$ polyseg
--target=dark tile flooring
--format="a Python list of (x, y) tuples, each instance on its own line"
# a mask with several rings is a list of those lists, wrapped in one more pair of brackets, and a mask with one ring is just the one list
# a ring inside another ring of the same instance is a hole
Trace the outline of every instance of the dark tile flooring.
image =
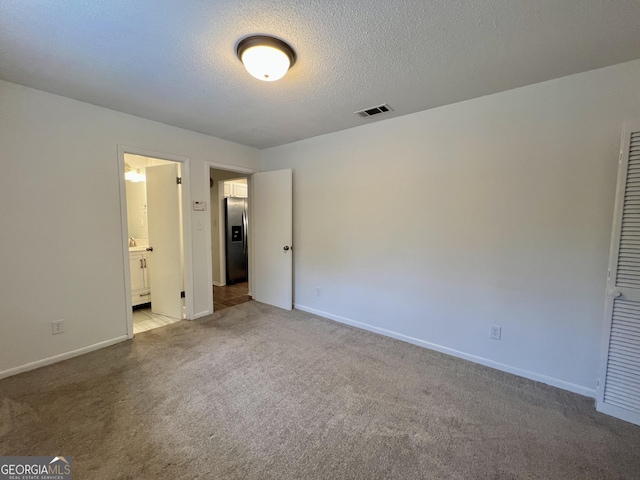
[(251, 298), (248, 294), (248, 282), (245, 282), (221, 287), (215, 286), (213, 287), (214, 307), (214, 311), (217, 311), (247, 302), (251, 300)]

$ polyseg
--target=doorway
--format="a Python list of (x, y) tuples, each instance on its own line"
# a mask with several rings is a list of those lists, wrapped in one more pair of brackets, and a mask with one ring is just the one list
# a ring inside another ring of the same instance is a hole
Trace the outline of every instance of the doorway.
[(121, 156), (123, 172), (124, 188), (123, 230), (126, 235), (128, 253), (127, 324), (130, 336), (187, 318), (185, 275), (185, 239), (182, 178), (184, 174), (183, 162), (171, 159), (160, 158), (155, 155), (135, 153), (123, 151)]
[(211, 241), (212, 265), (213, 311), (216, 311), (250, 301), (249, 280), (250, 269), (249, 256), (249, 174), (242, 173), (214, 168), (210, 168)]

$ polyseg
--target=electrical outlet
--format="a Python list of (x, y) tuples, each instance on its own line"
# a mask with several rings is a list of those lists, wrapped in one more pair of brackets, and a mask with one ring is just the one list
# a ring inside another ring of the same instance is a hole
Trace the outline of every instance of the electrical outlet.
[(490, 338), (496, 340), (501, 340), (501, 326), (492, 325), (490, 331)]
[(64, 320), (58, 320), (56, 321), (52, 321), (51, 323), (52, 331), (52, 335), (56, 335), (59, 334), (64, 333)]
[(321, 291), (320, 287), (316, 287), (316, 295), (317, 297), (321, 297)]

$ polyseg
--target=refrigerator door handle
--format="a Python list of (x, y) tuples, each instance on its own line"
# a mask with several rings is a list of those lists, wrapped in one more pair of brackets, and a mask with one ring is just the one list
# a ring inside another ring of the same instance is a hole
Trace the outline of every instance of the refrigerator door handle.
[(246, 210), (243, 210), (242, 214), (243, 230), (243, 253), (246, 253), (247, 249), (247, 221)]

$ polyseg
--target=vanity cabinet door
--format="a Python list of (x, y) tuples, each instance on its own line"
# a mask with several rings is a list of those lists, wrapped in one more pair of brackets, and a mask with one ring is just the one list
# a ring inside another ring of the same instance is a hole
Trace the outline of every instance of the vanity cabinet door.
[(146, 285), (145, 284), (145, 280), (146, 272), (144, 268), (144, 262), (142, 253), (130, 253), (131, 288), (132, 295), (144, 290)]
[(150, 281), (148, 271), (148, 263), (150, 254), (148, 253), (144, 253), (143, 256), (143, 276), (144, 288), (147, 293), (151, 292), (150, 291)]

